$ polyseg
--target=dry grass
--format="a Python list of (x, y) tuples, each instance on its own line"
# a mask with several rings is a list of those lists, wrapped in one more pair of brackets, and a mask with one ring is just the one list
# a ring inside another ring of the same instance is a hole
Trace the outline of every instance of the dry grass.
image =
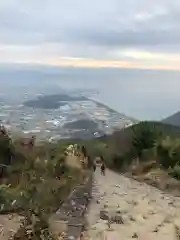
[(80, 160), (77, 156), (72, 155), (68, 155), (66, 158), (66, 165), (72, 168), (81, 169), (82, 167)]
[[(153, 167), (148, 171), (147, 172), (143, 170), (143, 167), (139, 167), (139, 170), (133, 171), (137, 173), (131, 176), (132, 177), (136, 180), (142, 182), (144, 182), (157, 188), (161, 190), (169, 193), (175, 196), (180, 196), (180, 182), (169, 175), (168, 172), (157, 167), (153, 168)], [(130, 173), (126, 174), (130, 177)]]

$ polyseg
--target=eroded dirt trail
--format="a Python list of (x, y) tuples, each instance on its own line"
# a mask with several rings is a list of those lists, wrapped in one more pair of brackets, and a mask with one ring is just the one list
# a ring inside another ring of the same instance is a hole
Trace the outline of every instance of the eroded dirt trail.
[(86, 216), (88, 224), (86, 235), (88, 235), (88, 239), (97, 240), (104, 239), (111, 240), (121, 239), (125, 240), (127, 239), (152, 240), (169, 240), (180, 239), (177, 237), (178, 227), (180, 230), (180, 198), (171, 196), (153, 187), (138, 182), (115, 173), (109, 170), (106, 171), (106, 176), (101, 176), (99, 169), (97, 169), (94, 175), (93, 192), (93, 198), (91, 202)]

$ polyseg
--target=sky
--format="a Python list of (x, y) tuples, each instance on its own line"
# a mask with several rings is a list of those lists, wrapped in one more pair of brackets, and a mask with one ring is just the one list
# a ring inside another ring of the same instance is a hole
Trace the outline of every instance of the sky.
[(128, 0), (124, 1), (116, 0), (28, 0), (0, 0), (0, 63), (11, 63), (38, 64), (53, 66), (66, 66), (95, 68), (104, 67), (150, 69), (157, 69), (180, 70), (180, 0)]

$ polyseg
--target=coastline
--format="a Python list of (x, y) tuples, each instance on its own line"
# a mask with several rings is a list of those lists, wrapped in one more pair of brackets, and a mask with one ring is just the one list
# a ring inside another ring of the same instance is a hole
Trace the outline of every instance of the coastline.
[(102, 103), (99, 99), (96, 99), (92, 97), (88, 97), (88, 99), (94, 102), (101, 107), (103, 107), (109, 110), (109, 112), (114, 113), (121, 115), (121, 117), (126, 118), (124, 119), (128, 119), (134, 122), (138, 122), (140, 121), (132, 117), (125, 115), (127, 114), (121, 113), (110, 107), (106, 104)]

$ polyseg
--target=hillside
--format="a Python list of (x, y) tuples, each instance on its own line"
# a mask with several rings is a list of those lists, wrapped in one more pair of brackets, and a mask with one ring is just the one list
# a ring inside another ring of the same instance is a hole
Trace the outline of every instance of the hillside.
[(168, 117), (161, 121), (164, 123), (170, 124), (176, 126), (180, 126), (180, 111)]
[[(134, 131), (138, 131), (140, 128), (141, 130), (142, 122), (127, 128), (115, 132), (111, 135), (100, 138), (99, 140), (104, 142), (109, 146), (113, 146), (113, 148), (117, 148), (119, 151), (123, 151), (129, 150), (129, 149), (132, 139), (134, 132)], [(157, 122), (150, 121), (148, 122), (143, 122), (145, 123), (150, 127), (153, 129), (154, 129), (160, 134), (162, 134), (166, 136), (179, 137), (180, 135), (180, 127), (171, 125), (169, 124)]]
[[(118, 172), (122, 172), (131, 179), (125, 177), (107, 169), (105, 177), (109, 180), (104, 184), (104, 177), (100, 176), (100, 170), (96, 171), (94, 175), (99, 187), (105, 193), (107, 184), (110, 191), (108, 199), (113, 202), (117, 196), (111, 194), (115, 186), (120, 183), (121, 189), (125, 189), (126, 194), (131, 200), (133, 191), (140, 196), (141, 185), (136, 183), (132, 184), (132, 189), (129, 188), (129, 183), (132, 183), (131, 178), (135, 178), (139, 181), (142, 181), (159, 188), (164, 191), (168, 191), (175, 195), (180, 195), (180, 167), (179, 163), (180, 155), (180, 127), (170, 125), (158, 122), (140, 122), (140, 123), (116, 132), (109, 136), (88, 140), (69, 139), (60, 141), (55, 144), (44, 143), (40, 145), (33, 144), (21, 144), (25, 142), (17, 140), (12, 142), (4, 129), (1, 130), (0, 139), (0, 147), (1, 165), (5, 164), (9, 166), (8, 172), (1, 172), (1, 179), (6, 184), (2, 184), (0, 189), (1, 197), (1, 213), (7, 213), (12, 212), (19, 213), (20, 209), (22, 214), (30, 220), (37, 214), (37, 223), (44, 224), (44, 217), (46, 220), (45, 224), (46, 230), (49, 226), (47, 220), (57, 209), (62, 201), (66, 199), (70, 192), (80, 184), (84, 182), (89, 170), (81, 169), (82, 165), (77, 162), (84, 156), (88, 156), (88, 168), (92, 167), (93, 160), (98, 156), (102, 156), (107, 167)], [(78, 144), (78, 155), (64, 154), (64, 151), (68, 145), (73, 143)], [(126, 202), (127, 198), (122, 196), (117, 201), (122, 201)], [(87, 155), (82, 152), (82, 145), (86, 148)], [(28, 209), (32, 209), (32, 213), (27, 212)], [(148, 185), (144, 189), (151, 189)], [(25, 230), (32, 226), (27, 225)], [(147, 203), (150, 197), (147, 195)], [(166, 206), (164, 211), (166, 217)], [(46, 240), (52, 239), (48, 236)], [(55, 222), (51, 222), (51, 227), (54, 223)], [(105, 197), (107, 200), (108, 193)], [(80, 154), (80, 158), (76, 157)], [(131, 206), (128, 211), (131, 211)], [(141, 192), (144, 194), (145, 190)]]
[[(132, 177), (157, 187), (163, 190), (173, 191), (173, 194), (180, 194), (179, 188), (180, 172), (179, 160), (180, 158), (180, 127), (170, 125), (158, 122), (140, 122), (140, 123), (116, 132), (111, 135), (95, 139), (87, 140), (70, 139), (61, 141), (55, 144), (44, 143), (40, 146), (35, 144), (27, 145), (22, 144), (22, 141), (11, 141), (6, 132), (2, 131), (0, 138), (0, 147), (1, 165), (5, 164), (9, 166), (8, 172), (1, 172), (1, 176), (2, 180), (6, 179), (5, 184), (2, 184), (0, 190), (3, 207), (0, 213), (6, 213), (13, 212), (17, 213), (21, 210), (24, 216), (28, 217), (27, 209), (32, 209), (30, 220), (36, 213), (38, 221), (43, 222), (44, 217), (47, 218), (54, 213), (59, 206), (59, 203), (63, 201), (77, 184), (82, 183), (88, 171), (82, 171), (79, 168), (75, 169), (76, 162), (71, 162), (75, 157), (68, 155), (65, 158), (64, 151), (69, 144), (75, 143), (79, 145), (78, 151), (81, 151), (83, 145), (86, 149), (88, 160), (88, 166), (91, 167), (94, 159), (99, 156), (102, 156), (107, 167), (118, 172), (122, 172), (128, 174)], [(112, 176), (112, 182), (108, 181), (111, 187), (117, 183), (119, 178), (122, 186), (124, 180), (116, 174), (108, 170), (106, 174)], [(105, 186), (102, 177), (98, 178), (98, 170), (96, 176), (97, 176), (102, 188)], [(160, 181), (154, 180), (155, 173)], [(136, 164), (134, 169), (134, 159)], [(139, 188), (135, 189), (138, 193)]]
[[(141, 122), (137, 124), (119, 131), (114, 132), (112, 135), (102, 137), (98, 139), (94, 140), (85, 141), (82, 143), (86, 146), (90, 156), (93, 158), (102, 155), (105, 159), (109, 167), (114, 168), (117, 163), (115, 165), (114, 161), (118, 161), (118, 166), (123, 162), (128, 165), (130, 165), (133, 159), (144, 153), (147, 150), (151, 150), (154, 144), (159, 144), (159, 142), (163, 144), (166, 139), (170, 138), (170, 145), (168, 146), (175, 144), (174, 141), (179, 141), (180, 131), (180, 127), (178, 127), (158, 122)], [(153, 159), (154, 157), (149, 152), (149, 158)]]
[(141, 127), (142, 123), (146, 123), (146, 124), (154, 129), (155, 129), (160, 133), (164, 135), (174, 136), (175, 137), (179, 137), (180, 135), (180, 126), (174, 126), (169, 124), (152, 121), (148, 121), (150, 122), (141, 122), (139, 123), (124, 129), (115, 132), (111, 135), (106, 137), (105, 140), (109, 143), (118, 141), (119, 142), (123, 141), (123, 143), (126, 142), (126, 139), (130, 139), (131, 138), (134, 131), (138, 131)]
[[(13, 229), (14, 240), (21, 239), (39, 239), (53, 240), (58, 239), (53, 236), (49, 225), (54, 222), (48, 219), (57, 211), (63, 201), (67, 199), (67, 198), (74, 188), (76, 186), (84, 182), (84, 178), (88, 176), (82, 171), (80, 161), (78, 166), (78, 158), (74, 158), (68, 159), (68, 155), (65, 156), (64, 151), (67, 146), (63, 144), (52, 144), (45, 142), (40, 144), (35, 142), (35, 138), (29, 139), (12, 139), (6, 129), (0, 126), (0, 219), (1, 231), (3, 227), (5, 232), (1, 232), (2, 236), (0, 239), (10, 239), (10, 229)], [(21, 218), (23, 225), (20, 229), (20, 222), (9, 217), (13, 212), (17, 219)], [(33, 238), (28, 237), (33, 232)], [(12, 225), (11, 228), (7, 226)]]

